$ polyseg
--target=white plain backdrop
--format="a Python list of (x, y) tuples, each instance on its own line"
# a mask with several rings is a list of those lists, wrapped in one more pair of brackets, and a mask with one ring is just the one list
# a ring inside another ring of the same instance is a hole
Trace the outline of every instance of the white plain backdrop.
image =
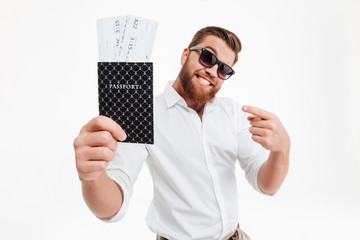
[(91, 214), (82, 199), (80, 183), (77, 176), (72, 143), (82, 125), (98, 114), (97, 97), (97, 58), (96, 19), (131, 14), (159, 21), (159, 26), (152, 54), (155, 93), (161, 93), (168, 80), (175, 79), (180, 68), (180, 55), (197, 29), (210, 25), (222, 26), (236, 33), (242, 41), (243, 48), (235, 69), (236, 75), (224, 84), (219, 95), (231, 97), (243, 104), (254, 105), (276, 113), (287, 129), (292, 141), (290, 171), (280, 191), (273, 198), (256, 193), (246, 181), (242, 170), (238, 169), (240, 225), (254, 240), (283, 239), (360, 239), (360, 111), (360, 46), (360, 2), (347, 0), (259, 1), (201, 0), (168, 1), (164, 0), (96, 1), (0, 0), (0, 152), (1, 156), (0, 185), (0, 239), (154, 239), (155, 235), (146, 226), (145, 215), (152, 196), (152, 183), (145, 164), (137, 181), (128, 213), (122, 221), (110, 224), (103, 223)]

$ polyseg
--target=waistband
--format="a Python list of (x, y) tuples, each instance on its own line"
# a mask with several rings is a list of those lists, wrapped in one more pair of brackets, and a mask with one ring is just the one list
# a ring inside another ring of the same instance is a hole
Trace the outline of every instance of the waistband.
[[(242, 240), (240, 239), (240, 235), (241, 229), (240, 231), (239, 224), (236, 229), (230, 233), (225, 237), (221, 240)], [(167, 238), (157, 235), (157, 240), (168, 240)]]

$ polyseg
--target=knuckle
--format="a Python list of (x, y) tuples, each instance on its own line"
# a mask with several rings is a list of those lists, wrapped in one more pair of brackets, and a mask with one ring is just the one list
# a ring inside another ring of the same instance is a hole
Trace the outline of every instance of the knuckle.
[(96, 126), (101, 126), (103, 121), (103, 117), (102, 116), (98, 116), (93, 119), (93, 124)]
[(262, 133), (263, 136), (267, 137), (268, 136), (268, 132), (265, 128)]
[(101, 161), (101, 162), (99, 161), (95, 161), (97, 162), (92, 162), (94, 163), (90, 165), (90, 169), (91, 173), (96, 172), (100, 172), (105, 170), (107, 165), (107, 164)]
[(112, 149), (114, 153), (115, 153), (118, 147), (118, 144), (116, 140), (114, 140), (111, 144), (110, 148)]
[(262, 145), (263, 143), (262, 142), (262, 138), (258, 136), (254, 135), (252, 135), (252, 140)]
[(107, 160), (111, 160), (113, 155), (113, 152), (108, 148), (103, 148), (101, 154), (101, 158)]
[(262, 144), (266, 145), (264, 146), (269, 146), (270, 142), (268, 138), (264, 138), (262, 141)]
[(99, 171), (103, 171), (106, 170), (107, 165), (108, 167), (108, 162), (105, 162), (99, 165)]
[(111, 134), (109, 132), (105, 131), (101, 132), (99, 135), (99, 139), (101, 143), (106, 144), (111, 142), (112, 138)]
[(264, 131), (264, 136), (268, 137), (269, 136), (270, 136), (272, 131), (267, 129), (265, 130)]
[(80, 161), (76, 161), (76, 167), (79, 173), (80, 172), (84, 172), (85, 171), (84, 166), (84, 164)]
[(73, 144), (74, 149), (75, 149), (79, 148), (82, 144), (82, 141), (80, 137), (79, 136), (75, 138)]
[(275, 124), (272, 122), (271, 121), (268, 125), (268, 128), (272, 130), (276, 129), (275, 128)]
[(98, 116), (94, 118), (93, 118), (92, 122), (93, 122), (92, 124), (96, 127), (102, 127), (105, 123), (107, 117), (103, 116), (99, 115), (101, 116)]
[(80, 164), (84, 161), (85, 161), (84, 155), (85, 157), (84, 151), (82, 149), (78, 149), (76, 150), (75, 151), (75, 156), (76, 164)]

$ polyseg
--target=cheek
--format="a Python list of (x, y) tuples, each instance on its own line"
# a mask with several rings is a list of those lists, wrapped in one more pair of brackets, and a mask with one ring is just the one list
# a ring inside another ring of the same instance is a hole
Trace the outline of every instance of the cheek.
[(186, 63), (186, 61), (187, 57), (182, 56), (181, 59), (181, 64), (183, 67)]

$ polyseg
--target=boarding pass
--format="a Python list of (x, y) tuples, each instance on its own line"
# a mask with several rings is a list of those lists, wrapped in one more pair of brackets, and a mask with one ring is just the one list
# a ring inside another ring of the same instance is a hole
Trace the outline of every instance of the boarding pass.
[(158, 23), (155, 21), (131, 15), (126, 15), (124, 16), (98, 19), (97, 22), (98, 49), (99, 53), (99, 62), (149, 62), (156, 34)]

